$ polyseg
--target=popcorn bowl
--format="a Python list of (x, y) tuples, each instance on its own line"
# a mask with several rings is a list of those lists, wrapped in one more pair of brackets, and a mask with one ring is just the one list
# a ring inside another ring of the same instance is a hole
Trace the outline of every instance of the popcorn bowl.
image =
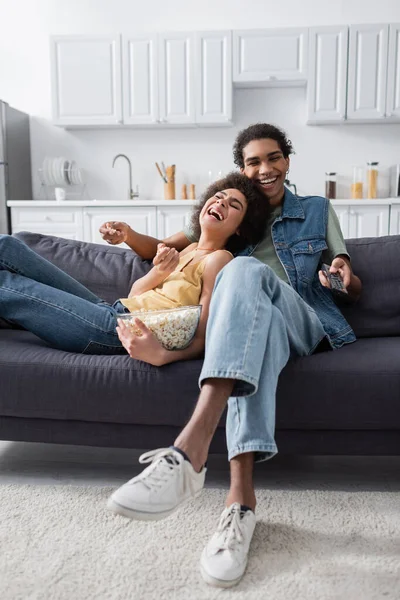
[(141, 336), (140, 330), (135, 326), (134, 319), (139, 318), (152, 332), (163, 346), (168, 350), (180, 350), (186, 348), (192, 340), (196, 332), (200, 317), (202, 305), (193, 305), (176, 308), (159, 310), (147, 310), (143, 309), (129, 313), (117, 314), (117, 318), (123, 320), (131, 329), (136, 335)]

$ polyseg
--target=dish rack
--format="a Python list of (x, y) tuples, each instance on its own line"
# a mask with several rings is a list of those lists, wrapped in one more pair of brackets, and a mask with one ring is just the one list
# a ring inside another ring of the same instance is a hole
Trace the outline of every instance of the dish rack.
[(38, 169), (38, 173), (40, 184), (39, 199), (55, 200), (56, 196), (55, 192), (56, 188), (61, 188), (65, 190), (66, 194), (65, 200), (90, 199), (88, 194), (86, 182), (84, 180), (84, 170), (78, 167), (75, 161), (69, 160), (63, 157), (46, 157), (43, 162), (42, 167)]

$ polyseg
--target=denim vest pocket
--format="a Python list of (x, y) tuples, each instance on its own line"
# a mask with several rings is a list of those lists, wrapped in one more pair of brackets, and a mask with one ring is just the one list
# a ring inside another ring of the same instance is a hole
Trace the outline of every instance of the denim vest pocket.
[(294, 243), (290, 247), (298, 278), (299, 279), (305, 282), (309, 282), (313, 280), (318, 269), (322, 253), (327, 248), (327, 244), (325, 238), (314, 238), (299, 241)]

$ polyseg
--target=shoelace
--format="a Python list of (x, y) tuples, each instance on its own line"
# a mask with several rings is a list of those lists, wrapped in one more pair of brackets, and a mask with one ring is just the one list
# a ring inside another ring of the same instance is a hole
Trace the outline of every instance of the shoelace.
[(178, 479), (181, 483), (181, 493), (184, 493), (188, 487), (192, 496), (195, 492), (191, 479), (186, 477), (184, 466), (184, 458), (170, 448), (161, 448), (144, 453), (140, 456), (139, 461), (141, 464), (152, 463), (150, 467), (145, 470), (142, 474), (132, 480), (140, 481), (150, 489), (159, 487), (175, 474), (178, 468), (179, 472)]
[(234, 550), (237, 544), (243, 543), (244, 537), (241, 525), (241, 512), (239, 504), (236, 504), (224, 510), (221, 516), (220, 522), (217, 528), (217, 532), (221, 533), (222, 540), (218, 547), (219, 550)]

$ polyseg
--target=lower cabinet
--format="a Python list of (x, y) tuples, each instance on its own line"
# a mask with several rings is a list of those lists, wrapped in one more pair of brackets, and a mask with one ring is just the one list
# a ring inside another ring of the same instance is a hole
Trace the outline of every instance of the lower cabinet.
[[(23, 231), (28, 231), (95, 243), (107, 243), (102, 239), (99, 229), (102, 224), (108, 221), (122, 221), (128, 223), (133, 229), (139, 233), (162, 239), (182, 230), (190, 218), (192, 206), (133, 206), (126, 207), (121, 205), (96, 207), (86, 206), (52, 206), (34, 205), (34, 200), (30, 206), (15, 206), (16, 201), (9, 204), (11, 208), (12, 233)], [(119, 247), (127, 247), (124, 243)]]
[[(35, 205), (35, 201), (13, 201), (8, 203), (11, 209), (12, 232), (29, 231), (89, 242), (106, 244), (99, 233), (100, 226), (107, 221), (126, 221), (136, 232), (160, 239), (164, 239), (182, 230), (190, 221), (193, 202), (189, 205), (149, 205), (133, 206), (113, 205), (93, 207), (89, 206), (48, 206), (43, 206), (43, 201)], [(374, 237), (400, 233), (400, 203), (383, 202), (374, 204), (370, 201), (355, 201), (351, 203), (343, 200), (333, 200), (332, 204), (338, 217), (344, 238)]]
[[(104, 222), (111, 221), (120, 221), (128, 223), (136, 232), (154, 237), (158, 237), (157, 226), (157, 207), (144, 207), (126, 208), (125, 207), (103, 207), (95, 208), (83, 207), (83, 240), (95, 243), (107, 243), (102, 238), (99, 229)], [(129, 247), (125, 244), (121, 244), (120, 247)]]
[(388, 204), (371, 204), (371, 200), (366, 204), (362, 201), (355, 202), (347, 205), (337, 203), (332, 200), (332, 205), (338, 217), (340, 223), (344, 238), (377, 237), (388, 235), (393, 232), (390, 230), (389, 223), (392, 219), (390, 213), (393, 208)]
[(390, 235), (400, 235), (400, 204), (394, 204), (391, 206), (390, 227)]

